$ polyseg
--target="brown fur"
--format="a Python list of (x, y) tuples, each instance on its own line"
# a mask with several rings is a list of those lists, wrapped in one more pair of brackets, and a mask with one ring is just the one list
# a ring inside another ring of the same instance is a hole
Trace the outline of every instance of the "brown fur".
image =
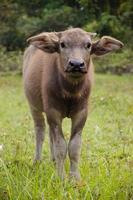
[[(67, 147), (62, 130), (62, 122), (63, 118), (67, 117), (71, 118), (72, 122), (71, 137), (68, 146), (68, 151), (71, 163), (70, 170), (70, 174), (78, 179), (81, 177), (78, 170), (78, 164), (81, 142), (81, 133), (87, 117), (88, 105), (88, 100), (90, 93), (93, 80), (93, 73), (92, 54), (101, 55), (116, 49), (121, 48), (123, 44), (119, 41), (113, 38), (106, 36), (95, 42), (92, 41), (93, 34), (85, 32), (81, 29), (76, 28), (74, 29), (70, 29), (63, 32), (55, 33), (45, 33), (29, 38), (28, 40), (31, 44), (25, 52), (24, 59), (24, 68), (23, 72), (25, 92), (30, 106), (35, 125), (36, 137), (36, 154), (35, 158), (36, 160), (40, 159), (41, 150), (44, 137), (43, 133), (44, 125), (44, 119), (42, 113), (45, 111), (50, 131), (50, 143), (52, 159), (55, 160), (58, 173), (62, 178), (64, 171), (63, 166), (67, 151)], [(70, 67), (68, 63), (72, 59), (80, 61), (84, 61), (84, 69), (85, 73), (75, 75), (75, 73), (68, 73), (64, 71)], [(59, 46), (62, 41), (66, 46), (62, 48)], [(87, 49), (87, 44), (90, 43), (91, 47)]]

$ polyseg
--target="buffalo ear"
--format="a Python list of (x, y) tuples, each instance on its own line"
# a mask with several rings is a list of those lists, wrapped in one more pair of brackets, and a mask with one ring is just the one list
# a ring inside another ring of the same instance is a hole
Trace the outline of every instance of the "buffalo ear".
[(44, 32), (42, 33), (37, 35), (29, 38), (28, 37), (27, 42), (40, 49), (46, 52), (50, 53), (59, 52), (59, 38), (57, 33), (53, 32), (49, 33), (48, 32)]
[(122, 42), (114, 38), (107, 36), (103, 36), (102, 38), (92, 44), (92, 47), (91, 54), (99, 55), (97, 56), (103, 55), (108, 53), (119, 49), (123, 47), (125, 45)]

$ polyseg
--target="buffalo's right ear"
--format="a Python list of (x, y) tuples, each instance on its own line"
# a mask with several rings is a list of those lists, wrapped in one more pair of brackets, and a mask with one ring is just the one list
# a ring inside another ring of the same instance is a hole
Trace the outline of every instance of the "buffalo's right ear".
[(31, 37), (27, 39), (27, 42), (40, 49), (46, 52), (50, 53), (59, 52), (59, 38), (57, 33), (55, 32), (47, 33), (49, 32), (45, 32), (40, 34), (39, 34), (35, 36)]

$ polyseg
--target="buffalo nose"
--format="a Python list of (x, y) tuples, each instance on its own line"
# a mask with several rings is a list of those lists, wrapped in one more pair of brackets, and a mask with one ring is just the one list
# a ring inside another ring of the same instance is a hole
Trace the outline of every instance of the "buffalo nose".
[(75, 60), (71, 60), (70, 59), (69, 64), (72, 68), (83, 68), (84, 66), (84, 62), (82, 61)]

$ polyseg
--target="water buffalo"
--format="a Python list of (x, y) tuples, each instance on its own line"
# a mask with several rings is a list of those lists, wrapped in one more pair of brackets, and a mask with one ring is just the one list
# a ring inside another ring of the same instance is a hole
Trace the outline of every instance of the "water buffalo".
[[(68, 153), (70, 160), (70, 175), (80, 180), (80, 174), (78, 168), (78, 164), (80, 155), (82, 130), (86, 122), (88, 107), (88, 100), (90, 93), (93, 80), (93, 70), (92, 55), (102, 55), (123, 47), (123, 43), (109, 36), (104, 36), (100, 39), (96, 41), (93, 41), (94, 33), (87, 32), (79, 28), (71, 28), (61, 32), (44, 32), (38, 35), (29, 38), (28, 41), (30, 45), (25, 52), (24, 57), (24, 64), (23, 73), (25, 94), (28, 100), (33, 119), (34, 121), (36, 137), (36, 147), (35, 160), (40, 160), (41, 156), (42, 146), (44, 138), (44, 131), (45, 125), (43, 113), (45, 113), (49, 127), (50, 146), (52, 159), (55, 163), (59, 177), (63, 177), (64, 171), (64, 162), (68, 149)], [(70, 140), (67, 146), (62, 130), (62, 120), (66, 117), (71, 119), (72, 123)]]

